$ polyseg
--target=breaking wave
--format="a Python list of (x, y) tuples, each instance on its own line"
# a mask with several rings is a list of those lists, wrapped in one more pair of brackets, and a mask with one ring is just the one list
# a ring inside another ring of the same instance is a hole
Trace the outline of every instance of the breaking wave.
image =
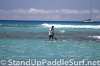
[(88, 36), (88, 37), (96, 39), (99, 39), (100, 41), (100, 36)]
[(53, 27), (57, 28), (91, 28), (96, 29), (100, 29), (100, 25), (67, 25), (55, 24), (51, 24), (44, 23), (43, 25), (42, 23), (42, 26), (47, 27), (55, 26)]

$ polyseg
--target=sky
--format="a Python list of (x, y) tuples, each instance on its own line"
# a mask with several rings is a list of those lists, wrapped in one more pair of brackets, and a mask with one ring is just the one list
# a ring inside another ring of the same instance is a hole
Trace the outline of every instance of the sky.
[[(90, 14), (91, 12), (91, 17), (93, 21), (100, 21), (100, 0), (0, 0), (0, 20), (39, 20), (54, 21), (80, 21), (85, 20), (90, 18)], [(92, 3), (92, 7), (91, 9), (91, 5)]]

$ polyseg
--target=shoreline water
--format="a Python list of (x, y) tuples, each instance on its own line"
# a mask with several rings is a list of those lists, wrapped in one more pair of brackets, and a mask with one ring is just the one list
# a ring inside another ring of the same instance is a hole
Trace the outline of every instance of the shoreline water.
[[(34, 22), (24, 21), (26, 22), (18, 21), (8, 21), (10, 22), (4, 21), (0, 21), (0, 59), (8, 60), (9, 59), (20, 60), (35, 59), (39, 60), (44, 59), (52, 60), (57, 59), (63, 59), (70, 60), (68, 59), (79, 60), (85, 59), (88, 60), (96, 60), (100, 59), (100, 27), (100, 23), (92, 23), (74, 22), (75, 21), (69, 22), (47, 22), (49, 21), (42, 22), (38, 21)], [(58, 41), (52, 42), (45, 41), (49, 38), (48, 34), (49, 32), (49, 28), (52, 26), (50, 25), (54, 25), (55, 27), (55, 36), (53, 37), (57, 38)], [(60, 40), (65, 40), (61, 42)]]
[[(100, 35), (100, 33), (96, 32), (91, 32), (93, 33), (89, 32), (87, 33), (83, 32), (85, 33), (81, 32), (78, 32), (74, 33), (76, 32), (72, 33), (74, 32), (70, 33), (66, 32), (67, 33), (62, 33), (56, 32), (54, 37), (58, 39), (58, 40), (62, 39), (63, 40), (71, 40), (84, 41), (84, 40), (87, 41), (99, 41), (100, 43), (100, 39), (98, 38), (97, 39), (97, 35), (99, 37)], [(20, 39), (48, 39), (49, 35), (48, 37), (48, 32), (30, 32), (16, 31), (12, 31), (10, 32), (0, 32), (0, 38), (7, 38)], [(96, 36), (96, 37), (95, 37), (95, 36)]]

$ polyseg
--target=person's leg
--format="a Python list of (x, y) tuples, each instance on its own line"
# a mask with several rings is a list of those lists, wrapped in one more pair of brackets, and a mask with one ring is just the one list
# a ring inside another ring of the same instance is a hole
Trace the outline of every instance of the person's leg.
[(51, 39), (51, 35), (49, 35), (49, 41)]
[(54, 40), (54, 35), (52, 35), (52, 40)]

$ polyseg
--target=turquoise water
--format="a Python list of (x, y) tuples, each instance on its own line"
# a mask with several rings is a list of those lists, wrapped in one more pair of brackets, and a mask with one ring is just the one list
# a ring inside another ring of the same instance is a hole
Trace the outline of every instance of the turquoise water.
[(21, 59), (19, 60), (26, 59), (30, 59), (28, 58), (35, 59), (33, 58), (40, 59), (46, 58), (49, 59), (54, 59), (58, 58), (57, 59), (61, 58), (68, 59), (93, 59), (91, 60), (96, 59), (100, 59), (100, 48), (99, 43), (95, 42), (88, 42), (82, 41), (84, 42), (76, 41), (71, 41), (55, 42), (47, 42), (43, 40), (27, 39), (0, 39), (1, 44), (0, 45), (0, 57), (1, 55), (0, 59)]
[[(39, 60), (44, 59), (50, 60), (59, 59), (57, 60), (61, 59), (70, 60), (70, 59), (77, 60), (84, 60), (82, 59), (89, 60), (100, 60), (100, 39), (98, 38), (94, 38), (94, 36), (100, 36), (100, 23), (94, 23), (95, 25), (91, 24), (93, 23), (86, 24), (86, 22), (83, 26), (83, 23), (75, 23), (75, 22), (70, 24), (68, 23), (67, 22), (65, 27), (65, 21), (63, 24), (58, 22), (53, 24), (53, 22), (38, 22), (40, 23), (35, 22), (29, 23), (31, 22), (25, 22), (25, 24), (21, 22), (22, 23), (21, 24), (14, 22), (10, 22), (10, 24), (6, 22), (7, 23), (2, 22), (4, 23), (1, 22), (0, 29), (0, 60), (5, 59), (3, 60), (7, 60), (6, 61), (10, 59), (17, 60), (22, 60), (35, 59)], [(56, 26), (55, 27), (56, 36), (58, 40), (56, 41), (51, 42), (47, 41), (48, 39), (48, 31), (51, 25), (51, 23)], [(45, 23), (49, 25), (40, 25)], [(17, 26), (13, 26), (15, 25), (15, 23), (17, 24)], [(88, 25), (88, 29), (86, 26), (86, 25)], [(74, 27), (71, 25), (75, 25)], [(90, 38), (87, 36), (91, 36)], [(20, 25), (22, 25), (23, 26), (18, 26)], [(70, 27), (67, 26), (70, 25)], [(85, 27), (81, 27), (84, 26), (85, 25)], [(57, 66), (59, 65), (54, 65)], [(94, 65), (97, 66), (99, 65)], [(11, 25), (12, 23), (12, 27)], [(6, 64), (5, 66), (7, 66)], [(14, 66), (13, 64), (12, 66)], [(46, 64), (45, 66), (47, 66)], [(51, 66), (53, 66), (52, 64)], [(73, 66), (75, 66), (74, 64)], [(91, 66), (93, 66), (92, 64)], [(80, 25), (82, 26), (79, 26)], [(65, 32), (62, 32), (63, 31)]]

